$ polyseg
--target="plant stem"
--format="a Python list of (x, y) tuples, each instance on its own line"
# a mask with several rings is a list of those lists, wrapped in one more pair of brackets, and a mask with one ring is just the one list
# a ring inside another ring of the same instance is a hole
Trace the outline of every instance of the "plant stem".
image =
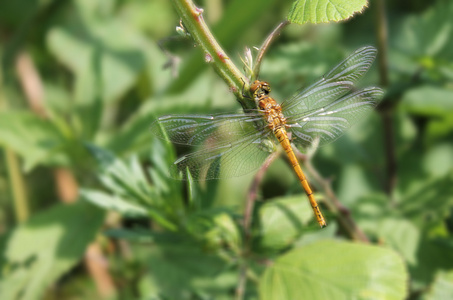
[(251, 220), (254, 204), (257, 197), (257, 191), (261, 183), (266, 171), (274, 160), (278, 157), (277, 153), (275, 152), (270, 155), (258, 171), (254, 177), (253, 181), (249, 189), (247, 196), (246, 204), (243, 223), (245, 235), (245, 239), (246, 251), (249, 245), (251, 236), (250, 228), (251, 224)]
[[(392, 195), (397, 181), (397, 164), (394, 139), (394, 124), (392, 116), (393, 109), (393, 105), (383, 105), (386, 107), (379, 110), (381, 115), (384, 132), (384, 144), (386, 156), (386, 180), (385, 189), (391, 200), (393, 203), (393, 199)], [(376, 18), (378, 57), (378, 61), (380, 81), (380, 85), (385, 88), (389, 86), (388, 71), (388, 37), (387, 18), (385, 10), (385, 0), (376, 0)]]
[(213, 36), (210, 30), (203, 19), (203, 9), (197, 8), (191, 0), (172, 0), (173, 3), (177, 11), (183, 22), (185, 28), (190, 34), (194, 40), (202, 49), (204, 53), (206, 62), (213, 63), (213, 66), (220, 76), (228, 85), (238, 99), (243, 100), (242, 91), (243, 87), (248, 90), (248, 78), (243, 75), (226, 54)]
[(290, 24), (290, 22), (286, 20), (282, 22), (281, 22), (266, 39), (261, 47), (256, 59), (253, 72), (254, 79), (258, 78), (260, 70), (261, 62), (270, 45), (274, 40), (280, 33), (283, 28)]
[(9, 175), (11, 188), (13, 195), (16, 218), (19, 223), (23, 223), (28, 219), (29, 215), (29, 203), (28, 198), (26, 194), (26, 189), (23, 176), (20, 170), (18, 159), (17, 155), (10, 149), (5, 148), (5, 158)]

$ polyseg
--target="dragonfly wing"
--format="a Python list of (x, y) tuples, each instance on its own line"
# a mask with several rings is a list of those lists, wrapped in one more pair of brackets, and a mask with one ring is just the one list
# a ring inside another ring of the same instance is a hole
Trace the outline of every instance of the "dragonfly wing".
[(162, 117), (152, 124), (151, 129), (152, 133), (160, 138), (169, 140), (174, 143), (185, 145), (203, 145), (202, 149), (196, 152), (182, 156), (170, 167), (170, 175), (175, 178), (181, 178), (181, 173), (189, 172), (194, 180), (202, 180), (235, 177), (248, 173), (260, 167), (264, 161), (275, 149), (275, 143), (269, 138), (271, 133), (261, 113), (245, 113), (240, 114), (202, 115), (175, 115)]
[(371, 87), (356, 91), (326, 105), (315, 109), (300, 115), (287, 118), (288, 125), (291, 129), (293, 139), (292, 142), (297, 146), (304, 148), (312, 145), (315, 141), (319, 143), (318, 145), (323, 145), (332, 141), (339, 137), (349, 128), (356, 123), (373, 109), (381, 101), (383, 94), (383, 90), (376, 87)]
[(232, 143), (209, 148), (197, 151), (181, 157), (171, 166), (170, 171), (172, 177), (179, 178), (187, 172), (190, 172), (192, 178), (196, 180), (204, 180), (237, 177), (248, 173), (259, 168), (265, 160), (275, 149), (276, 145), (269, 137), (270, 131), (264, 132), (255, 132), (255, 134), (244, 137)]
[(335, 100), (349, 92), (352, 88), (355, 82), (358, 80), (367, 72), (375, 58), (377, 51), (374, 47), (369, 46), (358, 49), (354, 52), (316, 82), (307, 88), (298, 92), (291, 98), (282, 103), (282, 108), (287, 116), (299, 114), (320, 108)]
[(158, 118), (151, 126), (151, 133), (155, 136), (162, 139), (171, 141), (172, 143), (184, 145), (202, 145), (209, 137), (209, 141), (220, 145), (223, 143), (227, 145), (239, 137), (255, 133), (257, 129), (261, 129), (266, 126), (262, 114), (258, 113), (241, 113), (237, 114), (233, 114), (203, 115), (169, 115)]

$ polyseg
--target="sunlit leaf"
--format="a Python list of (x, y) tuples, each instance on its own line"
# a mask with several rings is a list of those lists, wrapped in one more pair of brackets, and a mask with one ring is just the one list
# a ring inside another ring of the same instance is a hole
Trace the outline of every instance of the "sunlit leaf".
[(0, 287), (3, 300), (41, 299), (42, 292), (65, 273), (81, 259), (87, 246), (93, 239), (103, 222), (103, 212), (93, 206), (82, 202), (70, 205), (57, 205), (47, 211), (37, 214), (24, 224), (16, 228), (8, 238), (3, 256), (4, 260), (1, 266), (3, 271)]
[(341, 0), (295, 0), (287, 18), (291, 23), (302, 24), (310, 22), (311, 23), (325, 23), (331, 21), (336, 21), (336, 22), (347, 19), (353, 16), (354, 14), (363, 10), (367, 4), (367, 0), (355, 0), (351, 1)]
[(392, 218), (386, 218), (380, 222), (378, 226), (378, 230), (379, 240), (384, 244), (388, 245), (398, 252), (402, 254), (406, 261), (411, 264), (416, 264), (416, 253), (417, 253), (420, 240), (420, 232), (418, 228), (408, 220)]
[(280, 257), (266, 270), (259, 283), (260, 299), (266, 300), (283, 299), (290, 299), (294, 300), (303, 299), (317, 300), (332, 299), (340, 300), (363, 299), (402, 300), (407, 296), (407, 285), (408, 276), (401, 258), (391, 250), (375, 246), (341, 242), (325, 241), (315, 243), (295, 249)]
[(448, 272), (440, 272), (436, 277), (434, 282), (431, 286), (429, 291), (425, 299), (428, 300), (452, 299), (453, 299), (453, 271)]
[(438, 177), (447, 176), (449, 172), (453, 169), (453, 144), (449, 143), (445, 143), (441, 144), (438, 144), (429, 149), (423, 159), (423, 167), (430, 175)]

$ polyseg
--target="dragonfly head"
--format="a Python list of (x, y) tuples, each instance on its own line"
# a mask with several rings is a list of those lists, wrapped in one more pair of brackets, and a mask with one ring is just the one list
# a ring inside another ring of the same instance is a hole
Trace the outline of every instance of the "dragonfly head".
[(270, 85), (266, 82), (257, 80), (253, 82), (254, 83), (250, 86), (250, 90), (252, 93), (254, 98), (257, 99), (258, 99), (269, 94), (271, 90)]

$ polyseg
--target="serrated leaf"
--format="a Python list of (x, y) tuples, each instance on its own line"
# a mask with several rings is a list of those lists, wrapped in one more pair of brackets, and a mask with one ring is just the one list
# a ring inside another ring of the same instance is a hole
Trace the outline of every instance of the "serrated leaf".
[(22, 156), (25, 161), (25, 169), (29, 170), (40, 163), (50, 165), (68, 163), (67, 157), (59, 151), (63, 148), (65, 142), (63, 137), (55, 126), (49, 120), (44, 120), (36, 115), (29, 112), (4, 112), (0, 114), (0, 143), (11, 148)]
[[(132, 157), (128, 165), (108, 151), (92, 145), (86, 145), (101, 166), (101, 170), (99, 176), (100, 180), (106, 188), (110, 189), (113, 194), (135, 206), (145, 208), (149, 215), (157, 222), (164, 227), (170, 230), (176, 230), (177, 226), (170, 219), (164, 207), (167, 203), (160, 196), (151, 185), (147, 182), (146, 177), (138, 162), (136, 157)], [(177, 210), (178, 208), (172, 206), (172, 209)], [(108, 200), (104, 198), (103, 200)]]
[(353, 16), (354, 14), (363, 10), (367, 4), (367, 0), (355, 0), (351, 1), (343, 0), (296, 0), (293, 4), (287, 18), (291, 23), (300, 24), (311, 23), (315, 24), (320, 23), (324, 23), (332, 21), (336, 22), (347, 19)]
[(121, 215), (131, 217), (147, 217), (148, 213), (146, 209), (136, 204), (133, 204), (124, 200), (117, 196), (108, 195), (108, 194), (95, 190), (81, 189), (79, 192), (81, 198), (97, 206), (106, 210), (112, 210), (120, 213)]
[(104, 213), (94, 206), (81, 202), (69, 205), (57, 205), (46, 211), (36, 215), (13, 231), (7, 240), (1, 268), (3, 270), (0, 288), (2, 300), (20, 300), (41, 299), (42, 292), (79, 261), (82, 257), (88, 244), (92, 241), (103, 222)]
[(331, 299), (339, 300), (362, 299), (402, 300), (407, 296), (407, 285), (408, 275), (402, 260), (396, 253), (391, 250), (375, 246), (341, 242), (326, 241), (315, 243), (293, 250), (277, 259), (273, 265), (266, 270), (259, 282), (260, 300), (286, 299), (296, 300), (301, 299), (320, 300)]

